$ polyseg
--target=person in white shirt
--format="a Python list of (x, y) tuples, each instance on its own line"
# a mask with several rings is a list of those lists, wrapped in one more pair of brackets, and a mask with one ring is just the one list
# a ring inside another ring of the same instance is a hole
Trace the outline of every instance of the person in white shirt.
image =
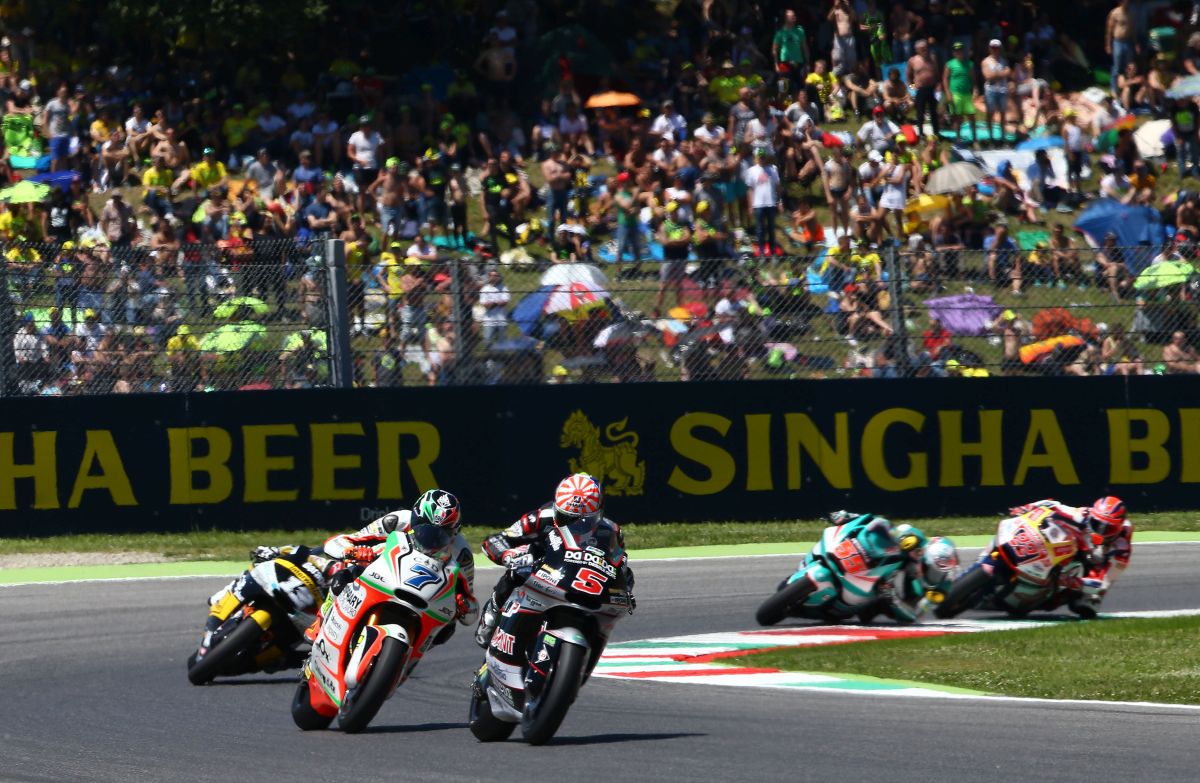
[(861, 191), (865, 196), (869, 205), (874, 208), (883, 192), (883, 155), (878, 151), (873, 149), (868, 152), (867, 160), (858, 167), (858, 175)]
[(490, 346), (505, 336), (508, 325), (507, 307), (511, 300), (511, 294), (498, 270), (492, 268), (488, 273), (486, 283), (481, 287), (479, 295), (479, 304), (481, 311), (479, 319), (482, 328), (484, 345)]
[(649, 131), (652, 136), (659, 136), (670, 131), (676, 139), (686, 139), (687, 133), (687, 122), (682, 115), (675, 111), (673, 100), (668, 99), (662, 103), (662, 113), (657, 116), (653, 122)]
[(365, 193), (378, 174), (378, 153), (383, 144), (382, 136), (370, 126), (371, 119), (369, 115), (362, 115), (359, 119), (359, 129), (350, 136), (347, 143), (347, 157), (352, 161), (359, 192), (357, 208), (360, 213), (365, 213), (364, 205)]
[(703, 116), (702, 125), (693, 132), (693, 138), (708, 146), (719, 146), (723, 143), (725, 136), (725, 129), (716, 124), (714, 115), (710, 112), (706, 112)]
[(899, 127), (885, 116), (883, 107), (877, 105), (873, 110), (873, 120), (860, 128), (856, 135), (857, 141), (868, 149), (873, 149), (883, 153), (892, 147), (894, 138), (899, 131)]
[(287, 129), (287, 121), (272, 108), (260, 114), (256, 122), (263, 146), (267, 146), (275, 157), (279, 157), (286, 153)]
[(558, 128), (562, 139), (586, 150), (588, 155), (594, 155), (594, 150), (591, 139), (588, 133), (588, 122), (586, 118), (579, 110), (578, 104), (568, 103), (559, 119)]
[(760, 147), (755, 154), (755, 163), (745, 172), (744, 179), (748, 189), (749, 206), (755, 218), (756, 230), (756, 241), (755, 256), (780, 255), (784, 254), (775, 239), (775, 225), (778, 206), (780, 177), (777, 168), (769, 159), (769, 150)]
[(338, 142), (339, 124), (332, 119), (328, 111), (324, 110), (317, 115), (316, 121), (311, 128), (314, 137), (315, 163), (318, 168), (323, 168), (327, 165), (335, 168), (341, 160), (342, 148)]
[(661, 169), (671, 174), (682, 161), (679, 151), (675, 147), (673, 134), (665, 132), (660, 139), (659, 146), (650, 156), (652, 161)]
[(132, 116), (127, 119), (124, 126), (126, 134), (126, 144), (135, 160), (139, 162), (146, 157), (151, 145), (155, 140), (152, 133), (149, 120), (145, 116), (141, 104), (134, 104), (132, 111)]
[(316, 111), (316, 105), (301, 92), (296, 92), (293, 102), (286, 107), (286, 112), (295, 122), (307, 117), (311, 119), (314, 115)]

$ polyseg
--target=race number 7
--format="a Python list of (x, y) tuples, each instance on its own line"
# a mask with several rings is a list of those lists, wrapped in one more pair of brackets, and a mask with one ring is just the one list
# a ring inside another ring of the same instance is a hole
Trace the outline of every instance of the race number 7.
[(571, 584), (571, 588), (590, 595), (597, 595), (601, 593), (607, 580), (606, 576), (590, 568), (582, 568), (577, 573), (575, 578)]

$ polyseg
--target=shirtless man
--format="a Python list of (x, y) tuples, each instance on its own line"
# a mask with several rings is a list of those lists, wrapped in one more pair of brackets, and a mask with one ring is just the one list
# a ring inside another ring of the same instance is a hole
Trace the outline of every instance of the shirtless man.
[(832, 158), (826, 161), (821, 171), (826, 196), (832, 215), (832, 225), (835, 235), (840, 224), (848, 234), (852, 229), (849, 207), (849, 196), (854, 184), (855, 170), (846, 159), (843, 147), (837, 146), (832, 149)]
[(924, 19), (907, 8), (901, 0), (895, 0), (890, 15), (890, 26), (893, 36), (892, 48), (893, 60), (898, 61), (911, 57), (914, 53), (914, 36), (924, 27)]
[(835, 29), (835, 34), (832, 47), (832, 71), (839, 79), (853, 71), (857, 62), (857, 55), (854, 31), (857, 25), (856, 15), (848, 0), (835, 0), (834, 5), (826, 17), (833, 22)]
[(571, 169), (567, 166), (562, 149), (555, 145), (551, 145), (551, 156), (541, 163), (542, 173), (549, 190), (549, 197), (547, 205), (548, 230), (553, 237), (555, 227), (561, 223), (565, 223), (568, 215), (569, 195), (572, 178)]
[(175, 170), (187, 167), (190, 163), (190, 156), (186, 143), (178, 139), (174, 127), (167, 127), (164, 132), (164, 138), (156, 143), (151, 150), (151, 159), (160, 157), (164, 158), (167, 168)]
[(1127, 64), (1134, 61), (1136, 55), (1140, 55), (1140, 47), (1137, 43), (1133, 20), (1129, 11), (1129, 0), (1120, 0), (1119, 5), (1110, 11), (1107, 20), (1105, 38), (1105, 52), (1112, 57), (1111, 76), (1111, 91), (1116, 94), (1118, 87), (1118, 77), (1125, 72)]
[(400, 222), (406, 191), (406, 176), (400, 172), (400, 158), (390, 156), (386, 161), (385, 167), (367, 189), (373, 193), (382, 186), (382, 191), (377, 202), (380, 215), (380, 228), (385, 236), (394, 236), (400, 229)]
[(460, 246), (466, 248), (467, 234), (467, 202), (469, 189), (460, 163), (455, 162), (450, 164), (450, 175), (447, 187), (448, 202), (452, 224), (451, 231)]
[(1194, 374), (1200, 372), (1200, 355), (1195, 348), (1188, 343), (1184, 332), (1177, 331), (1172, 334), (1171, 341), (1163, 348), (1162, 359), (1169, 374)]
[(936, 137), (939, 133), (938, 103), (935, 91), (938, 82), (939, 66), (934, 55), (930, 52), (928, 42), (922, 38), (915, 43), (916, 54), (908, 60), (908, 72), (910, 83), (915, 89), (915, 97), (916, 125), (919, 130), (923, 129), (924, 117), (927, 109), (933, 132)]

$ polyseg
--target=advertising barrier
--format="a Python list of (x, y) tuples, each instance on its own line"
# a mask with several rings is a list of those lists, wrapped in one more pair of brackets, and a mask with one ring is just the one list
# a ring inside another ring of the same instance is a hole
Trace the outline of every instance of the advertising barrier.
[(1132, 510), (1195, 507), (1200, 474), (1200, 388), (1193, 377), (1132, 377), (1124, 378), (926, 379), (423, 388), (282, 391), (8, 399), (0, 423), (0, 536), (110, 531), (176, 531), (197, 528), (256, 529), (315, 525), (351, 527), (411, 501), (434, 484), (460, 494), (468, 523), (500, 525), (545, 501), (558, 478), (570, 471), (587, 471), (603, 481), (610, 515), (622, 522), (810, 518), (840, 507), (904, 517), (999, 513), (1014, 503), (1052, 496), (1079, 505), (1110, 491), (1125, 497)]

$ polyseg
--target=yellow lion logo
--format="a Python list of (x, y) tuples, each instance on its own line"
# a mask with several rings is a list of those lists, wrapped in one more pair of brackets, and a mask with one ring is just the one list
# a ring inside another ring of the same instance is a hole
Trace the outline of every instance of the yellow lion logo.
[(611, 444), (602, 445), (600, 429), (589, 420), (582, 410), (575, 410), (564, 423), (560, 441), (560, 448), (580, 448), (579, 458), (569, 458), (570, 471), (587, 473), (597, 478), (604, 485), (604, 489), (609, 495), (622, 496), (642, 495), (645, 477), (645, 462), (637, 460), (638, 434), (624, 431), (629, 418), (607, 424), (604, 435)]

